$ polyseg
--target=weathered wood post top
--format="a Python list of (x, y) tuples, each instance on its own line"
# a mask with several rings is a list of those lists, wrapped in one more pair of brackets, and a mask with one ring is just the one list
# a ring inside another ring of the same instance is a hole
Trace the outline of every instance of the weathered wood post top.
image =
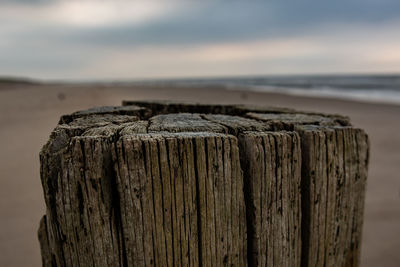
[(368, 160), (368, 138), (363, 130), (352, 127), (347, 117), (297, 111), (289, 109), (254, 107), (238, 105), (215, 105), (154, 102), (124, 101), (122, 106), (96, 108), (63, 115), (40, 154), (41, 166), (41, 177), (46, 205), (46, 213), (40, 223), (39, 236), (43, 266), (294, 266), (358, 266), (360, 250), (364, 200)]

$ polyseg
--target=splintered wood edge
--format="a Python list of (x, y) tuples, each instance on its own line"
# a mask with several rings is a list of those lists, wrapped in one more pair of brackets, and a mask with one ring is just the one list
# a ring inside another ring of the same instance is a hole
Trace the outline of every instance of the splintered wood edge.
[[(191, 132), (205, 131), (225, 133), (236, 135), (243, 131), (294, 130), (294, 125), (322, 125), (327, 127), (334, 126), (351, 126), (348, 118), (340, 115), (335, 115), (305, 112), (299, 112), (291, 109), (268, 107), (259, 107), (240, 105), (225, 105), (187, 104), (168, 102), (123, 101), (124, 106), (115, 106), (99, 107), (75, 112), (71, 114), (62, 116), (58, 125), (51, 134), (49, 142), (42, 149), (48, 149), (54, 152), (64, 147), (72, 137), (79, 136), (118, 136), (120, 132), (124, 135), (151, 132)], [(173, 115), (170, 113), (178, 113)]]
[(269, 107), (252, 105), (234, 104), (225, 104), (217, 105), (200, 103), (184, 102), (186, 103), (170, 101), (138, 101), (124, 100), (122, 103), (123, 106), (136, 106), (149, 109), (155, 115), (162, 114), (186, 112), (195, 113), (218, 114), (233, 115), (242, 116), (249, 112), (256, 113), (285, 114), (294, 114), (317, 115), (331, 118), (335, 120), (343, 126), (351, 126), (349, 117), (337, 114), (326, 114), (315, 112), (299, 111), (294, 109), (278, 107)]

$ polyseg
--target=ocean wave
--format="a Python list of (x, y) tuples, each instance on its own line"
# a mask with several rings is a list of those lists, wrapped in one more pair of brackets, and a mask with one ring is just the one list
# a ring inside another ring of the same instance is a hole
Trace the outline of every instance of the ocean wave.
[(259, 92), (268, 92), (299, 96), (331, 98), (369, 102), (375, 102), (395, 104), (400, 104), (400, 75), (330, 75), (324, 76), (319, 75), (309, 76), (283, 76), (275, 77), (271, 76), (208, 78), (197, 79), (173, 80), (168, 82), (175, 85), (192, 86), (220, 86), (230, 90), (245, 90)]
[(365, 102), (374, 102), (396, 104), (400, 104), (400, 91), (396, 90), (385, 90), (376, 88), (372, 89), (358, 89), (341, 88), (326, 86), (307, 88), (275, 86), (267, 85), (243, 85), (230, 83), (225, 85), (226, 88), (230, 90), (247, 90), (257, 92), (266, 92), (309, 97), (319, 97), (340, 99), (349, 100), (355, 100)]

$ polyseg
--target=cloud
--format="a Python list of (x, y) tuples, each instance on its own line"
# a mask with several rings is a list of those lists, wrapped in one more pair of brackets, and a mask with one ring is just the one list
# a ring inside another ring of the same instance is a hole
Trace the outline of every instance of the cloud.
[[(123, 79), (183, 77), (223, 76), (236, 75), (295, 74), (334, 73), (389, 72), (395, 69), (400, 69), (400, 59), (397, 52), (396, 47), (400, 47), (400, 37), (391, 39), (390, 44), (387, 41), (396, 25), (386, 25), (388, 30), (353, 28), (345, 32), (332, 30), (325, 34), (320, 34), (297, 37), (289, 37), (271, 40), (267, 39), (254, 41), (229, 42), (223, 43), (183, 47), (169, 46), (147, 46), (132, 48), (124, 48), (102, 53), (89, 64), (79, 69), (80, 78)], [(359, 35), (353, 35), (354, 31), (358, 31)], [(391, 57), (394, 53), (395, 57)]]
[(199, 3), (193, 2), (184, 2), (179, 10), (172, 11), (167, 15), (158, 17), (139, 26), (134, 24), (114, 25), (108, 25), (94, 29), (84, 29), (69, 34), (69, 39), (74, 41), (109, 46), (160, 45), (168, 44), (185, 45), (237, 41), (245, 39), (250, 40), (291, 36), (299, 36), (321, 30), (321, 28), (339, 25), (363, 24), (370, 25), (381, 24), (391, 20), (399, 18), (400, 2), (385, 1), (389, 3), (374, 1), (327, 1), (291, 1), (241, 2), (235, 1), (227, 3), (223, 1)]
[(233, 1), (198, 2), (190, 1), (123, 1), (74, 1), (56, 1), (52, 4), (45, 5), (13, 6), (14, 10), (8, 10), (0, 7), (0, 18), (8, 17), (14, 23), (22, 22), (26, 28), (21, 30), (21, 35), (29, 34), (32, 39), (32, 32), (39, 38), (55, 37), (66, 41), (105, 45), (116, 45), (125, 46), (155, 44), (186, 44), (234, 41), (246, 39), (259, 39), (279, 37), (290, 35), (298, 35), (317, 30), (325, 26), (335, 24), (352, 24), (356, 23), (375, 24), (399, 18), (400, 14), (400, 1), (378, 0), (360, 0), (320, 1), (314, 0), (292, 1), (253, 1), (249, 2)]
[(54, 24), (60, 27), (76, 26), (77, 28), (82, 27), (89, 27), (113, 26), (127, 24), (133, 25), (147, 21), (167, 13), (177, 5), (152, 0), (144, 2), (138, 1), (103, 1), (87, 0), (85, 1), (71, 0), (69, 1), (36, 1), (30, 2), (26, 1), (8, 2), (0, 6), (0, 13), (3, 21), (14, 21), (26, 23), (28, 27), (38, 25)]
[(43, 78), (112, 78), (222, 75), (237, 74), (263, 74), (283, 72), (350, 71), (378, 71), (399, 69), (397, 48), (400, 43), (398, 29), (400, 25), (400, 0), (351, 0), (325, 1), (310, 0), (294, 1), (201, 1), (97, 1), (91, 0), (73, 1), (7, 1), (0, 4), (0, 74), (37, 76)]

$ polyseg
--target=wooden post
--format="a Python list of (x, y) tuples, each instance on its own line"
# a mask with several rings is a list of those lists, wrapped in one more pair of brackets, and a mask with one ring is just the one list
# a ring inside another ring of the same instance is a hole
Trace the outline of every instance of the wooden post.
[(344, 116), (300, 112), (284, 109), (228, 105), (205, 105), (158, 102), (137, 102), (125, 101), (123, 106), (96, 108), (63, 116), (41, 152), (41, 176), (47, 210), (40, 223), (39, 238), (44, 266), (358, 266), (368, 159), (368, 138), (362, 130), (353, 128)]

